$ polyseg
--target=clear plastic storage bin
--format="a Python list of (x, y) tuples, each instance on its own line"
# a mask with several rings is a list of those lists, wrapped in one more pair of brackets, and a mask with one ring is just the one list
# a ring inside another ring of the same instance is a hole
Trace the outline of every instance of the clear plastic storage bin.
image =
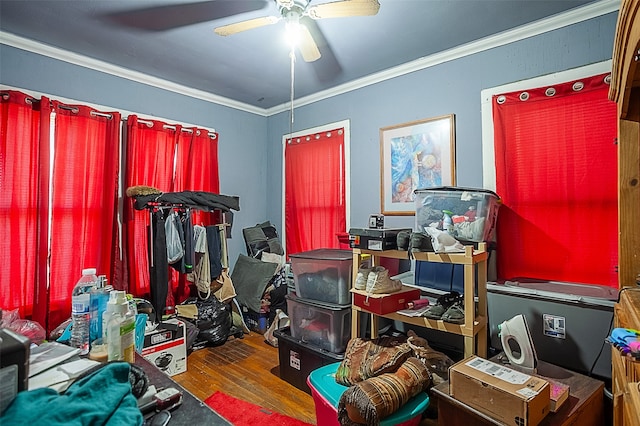
[(299, 298), (291, 295), (286, 295), (287, 306), (290, 323), (291, 336), (303, 342), (333, 353), (343, 353), (350, 338), (351, 314), (351, 305), (335, 305), (316, 302)]
[(297, 296), (301, 298), (340, 305), (348, 304), (352, 301), (350, 296), (353, 254), (350, 250), (328, 249), (318, 249), (290, 255), (295, 287)]
[(449, 233), (461, 242), (475, 242), (492, 241), (500, 202), (499, 196), (490, 190), (454, 187), (437, 187), (425, 189), (419, 189), (415, 191), (416, 222), (416, 230), (423, 232), (426, 227), (434, 227)]

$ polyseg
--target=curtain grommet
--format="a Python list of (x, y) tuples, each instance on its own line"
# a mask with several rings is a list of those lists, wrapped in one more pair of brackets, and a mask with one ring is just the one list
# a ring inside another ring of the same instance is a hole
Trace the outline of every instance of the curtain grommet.
[(499, 104), (504, 104), (506, 101), (506, 96), (502, 95), (500, 95), (499, 97), (498, 95), (496, 102)]
[(575, 91), (579, 91), (583, 89), (585, 84), (579, 81), (573, 84), (572, 89)]
[(609, 74), (604, 77), (604, 83), (608, 85), (610, 85), (612, 77), (611, 78), (611, 74)]
[(549, 97), (551, 97), (555, 95), (556, 93), (556, 89), (552, 87), (550, 87), (545, 90), (545, 95)]
[(525, 101), (529, 99), (529, 95), (528, 92), (523, 92), (519, 95), (519, 98), (521, 101)]

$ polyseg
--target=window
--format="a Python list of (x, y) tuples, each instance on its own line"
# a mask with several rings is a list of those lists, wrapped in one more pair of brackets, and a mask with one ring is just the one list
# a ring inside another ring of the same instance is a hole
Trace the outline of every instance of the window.
[(345, 121), (307, 130), (291, 135), (283, 135), (284, 171), (284, 222), (283, 227), (286, 250), (288, 254), (301, 252), (319, 248), (339, 248), (337, 234), (344, 233), (347, 229), (349, 186), (347, 182), (348, 171), (349, 123)]
[[(495, 157), (492, 166), (485, 160), (485, 178), (492, 169), (495, 173), (495, 190), (502, 198), (503, 204), (498, 217), (497, 240), (497, 256), (498, 278), (513, 280), (524, 278), (617, 286), (617, 153), (615, 142), (617, 128), (615, 103), (608, 100), (608, 73), (596, 74), (592, 68), (585, 74), (563, 75), (561, 80), (549, 83), (540, 81), (516, 88), (502, 88), (491, 93)], [(483, 100), (489, 95), (483, 91)]]

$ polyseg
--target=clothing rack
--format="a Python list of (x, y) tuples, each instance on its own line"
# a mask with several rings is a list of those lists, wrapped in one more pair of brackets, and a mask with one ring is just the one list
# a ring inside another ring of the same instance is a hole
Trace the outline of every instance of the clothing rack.
[[(169, 209), (179, 211), (183, 211), (189, 214), (191, 210), (196, 209), (212, 213), (216, 211), (222, 211), (219, 209), (213, 209), (205, 207), (202, 208), (187, 206), (181, 203), (153, 202), (147, 202), (147, 209), (149, 210), (150, 224), (153, 219), (153, 213), (159, 211)], [(226, 242), (227, 236), (227, 228), (231, 226), (231, 224), (226, 223), (212, 224), (211, 226), (217, 226), (221, 244), (221, 262), (224, 269), (229, 269), (228, 250)], [(150, 227), (150, 240), (153, 241), (152, 227)], [(153, 258), (150, 252), (150, 266), (153, 266)]]
[[(239, 211), (239, 197), (212, 193), (201, 191), (184, 191), (163, 193), (154, 188), (141, 186), (127, 188), (127, 195), (134, 198), (133, 208), (137, 210), (148, 210), (150, 221), (149, 248), (150, 266), (151, 302), (159, 316), (163, 315), (168, 288), (168, 274), (171, 267), (175, 268), (176, 263), (168, 264), (165, 228), (167, 216), (163, 214), (165, 210), (174, 210), (187, 212), (187, 220), (191, 221), (190, 211), (197, 210), (208, 212), (219, 211), (223, 213), (232, 213), (231, 210)], [(226, 241), (227, 227), (232, 225), (225, 223), (220, 223), (207, 226), (217, 228), (217, 233), (206, 237), (220, 242), (208, 250), (211, 261), (211, 274), (206, 279), (215, 280), (221, 272), (229, 269), (228, 253)], [(198, 272), (194, 257), (180, 260), (181, 264), (177, 268), (180, 273)], [(190, 241), (189, 238), (193, 238), (193, 225), (189, 224), (183, 227), (184, 241)], [(193, 253), (193, 248), (188, 248), (187, 253)], [(200, 277), (195, 277), (196, 282), (201, 283)], [(212, 253), (211, 250), (219, 251), (219, 253)]]

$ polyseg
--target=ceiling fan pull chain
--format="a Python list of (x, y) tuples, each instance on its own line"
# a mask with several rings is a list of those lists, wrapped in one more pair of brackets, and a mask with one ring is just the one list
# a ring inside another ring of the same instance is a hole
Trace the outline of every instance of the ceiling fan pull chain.
[(294, 93), (295, 59), (295, 52), (292, 46), (290, 54), (291, 63), (291, 67), (290, 71), (291, 75), (290, 100), (290, 136), (292, 133), (292, 128), (294, 121)]

